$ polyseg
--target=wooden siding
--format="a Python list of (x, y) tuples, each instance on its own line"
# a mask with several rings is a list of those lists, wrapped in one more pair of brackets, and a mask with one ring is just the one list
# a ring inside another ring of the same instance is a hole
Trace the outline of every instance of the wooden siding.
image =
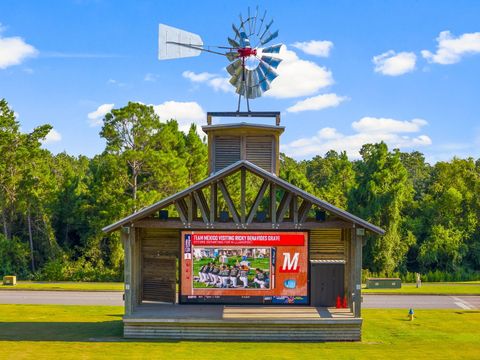
[(275, 155), (274, 152), (274, 138), (270, 136), (246, 136), (246, 160), (247, 160), (269, 172), (274, 172), (273, 163)]
[(240, 136), (216, 136), (214, 144), (214, 166), (215, 172), (220, 170), (240, 160), (241, 158), (241, 140)]
[(346, 260), (345, 251), (345, 242), (342, 233), (342, 229), (317, 229), (310, 231), (310, 260)]
[(142, 264), (142, 300), (166, 302), (176, 302), (176, 287), (177, 269), (176, 265), (179, 255), (180, 233), (176, 230), (148, 229), (142, 229), (141, 234)]

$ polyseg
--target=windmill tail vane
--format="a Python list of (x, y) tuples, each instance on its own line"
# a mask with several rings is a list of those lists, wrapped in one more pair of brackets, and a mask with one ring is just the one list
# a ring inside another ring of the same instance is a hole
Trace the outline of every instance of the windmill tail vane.
[(159, 25), (159, 59), (164, 60), (198, 56), (203, 52), (224, 56), (231, 63), (225, 68), (231, 77), (229, 81), (235, 88), (235, 92), (239, 95), (237, 113), (240, 109), (242, 96), (246, 101), (247, 111), (250, 112), (249, 100), (257, 98), (270, 89), (271, 83), (278, 75), (276, 70), (282, 60), (272, 55), (280, 52), (282, 44), (267, 45), (278, 36), (278, 30), (272, 31), (273, 20), (267, 21), (267, 14), (266, 10), (260, 17), (257, 6), (255, 14), (251, 13), (249, 7), (246, 18), (239, 14), (239, 25), (232, 24), (233, 36), (227, 38), (228, 46), (208, 46), (204, 44), (202, 38), (197, 34), (162, 24)]

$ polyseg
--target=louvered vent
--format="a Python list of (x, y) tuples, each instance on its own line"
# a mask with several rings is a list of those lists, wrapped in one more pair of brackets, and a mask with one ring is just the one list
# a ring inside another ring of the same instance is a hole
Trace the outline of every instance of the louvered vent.
[(274, 156), (273, 151), (273, 137), (268, 137), (250, 136), (246, 138), (246, 160), (247, 160), (264, 169), (270, 172), (274, 172), (272, 167), (273, 157)]
[(241, 141), (239, 136), (217, 136), (215, 139), (215, 157), (214, 164), (215, 172), (220, 170), (240, 160), (241, 158)]
[(310, 260), (345, 260), (345, 243), (342, 237), (342, 229), (319, 229), (310, 231)]

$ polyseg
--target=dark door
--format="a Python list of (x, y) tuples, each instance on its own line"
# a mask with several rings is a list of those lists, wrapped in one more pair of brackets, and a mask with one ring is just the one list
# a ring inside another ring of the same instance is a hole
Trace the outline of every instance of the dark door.
[(167, 257), (151, 258), (143, 257), (143, 300), (150, 301), (176, 303), (176, 258)]
[(337, 296), (340, 296), (343, 300), (344, 292), (344, 264), (311, 264), (311, 272), (310, 285), (311, 305), (318, 307), (335, 307)]

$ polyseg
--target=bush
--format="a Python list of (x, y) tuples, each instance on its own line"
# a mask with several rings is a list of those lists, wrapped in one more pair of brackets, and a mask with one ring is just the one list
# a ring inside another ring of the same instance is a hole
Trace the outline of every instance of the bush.
[(29, 268), (30, 254), (27, 244), (22, 243), (18, 238), (14, 237), (10, 240), (1, 235), (0, 236), (0, 277), (7, 275), (14, 275), (21, 279), (26, 279), (30, 277), (31, 273)]
[(75, 261), (71, 261), (65, 256), (61, 258), (49, 261), (35, 277), (35, 280), (42, 281), (76, 281), (97, 282), (122, 281), (122, 274), (114, 269), (106, 268), (100, 261), (95, 264), (82, 258)]

